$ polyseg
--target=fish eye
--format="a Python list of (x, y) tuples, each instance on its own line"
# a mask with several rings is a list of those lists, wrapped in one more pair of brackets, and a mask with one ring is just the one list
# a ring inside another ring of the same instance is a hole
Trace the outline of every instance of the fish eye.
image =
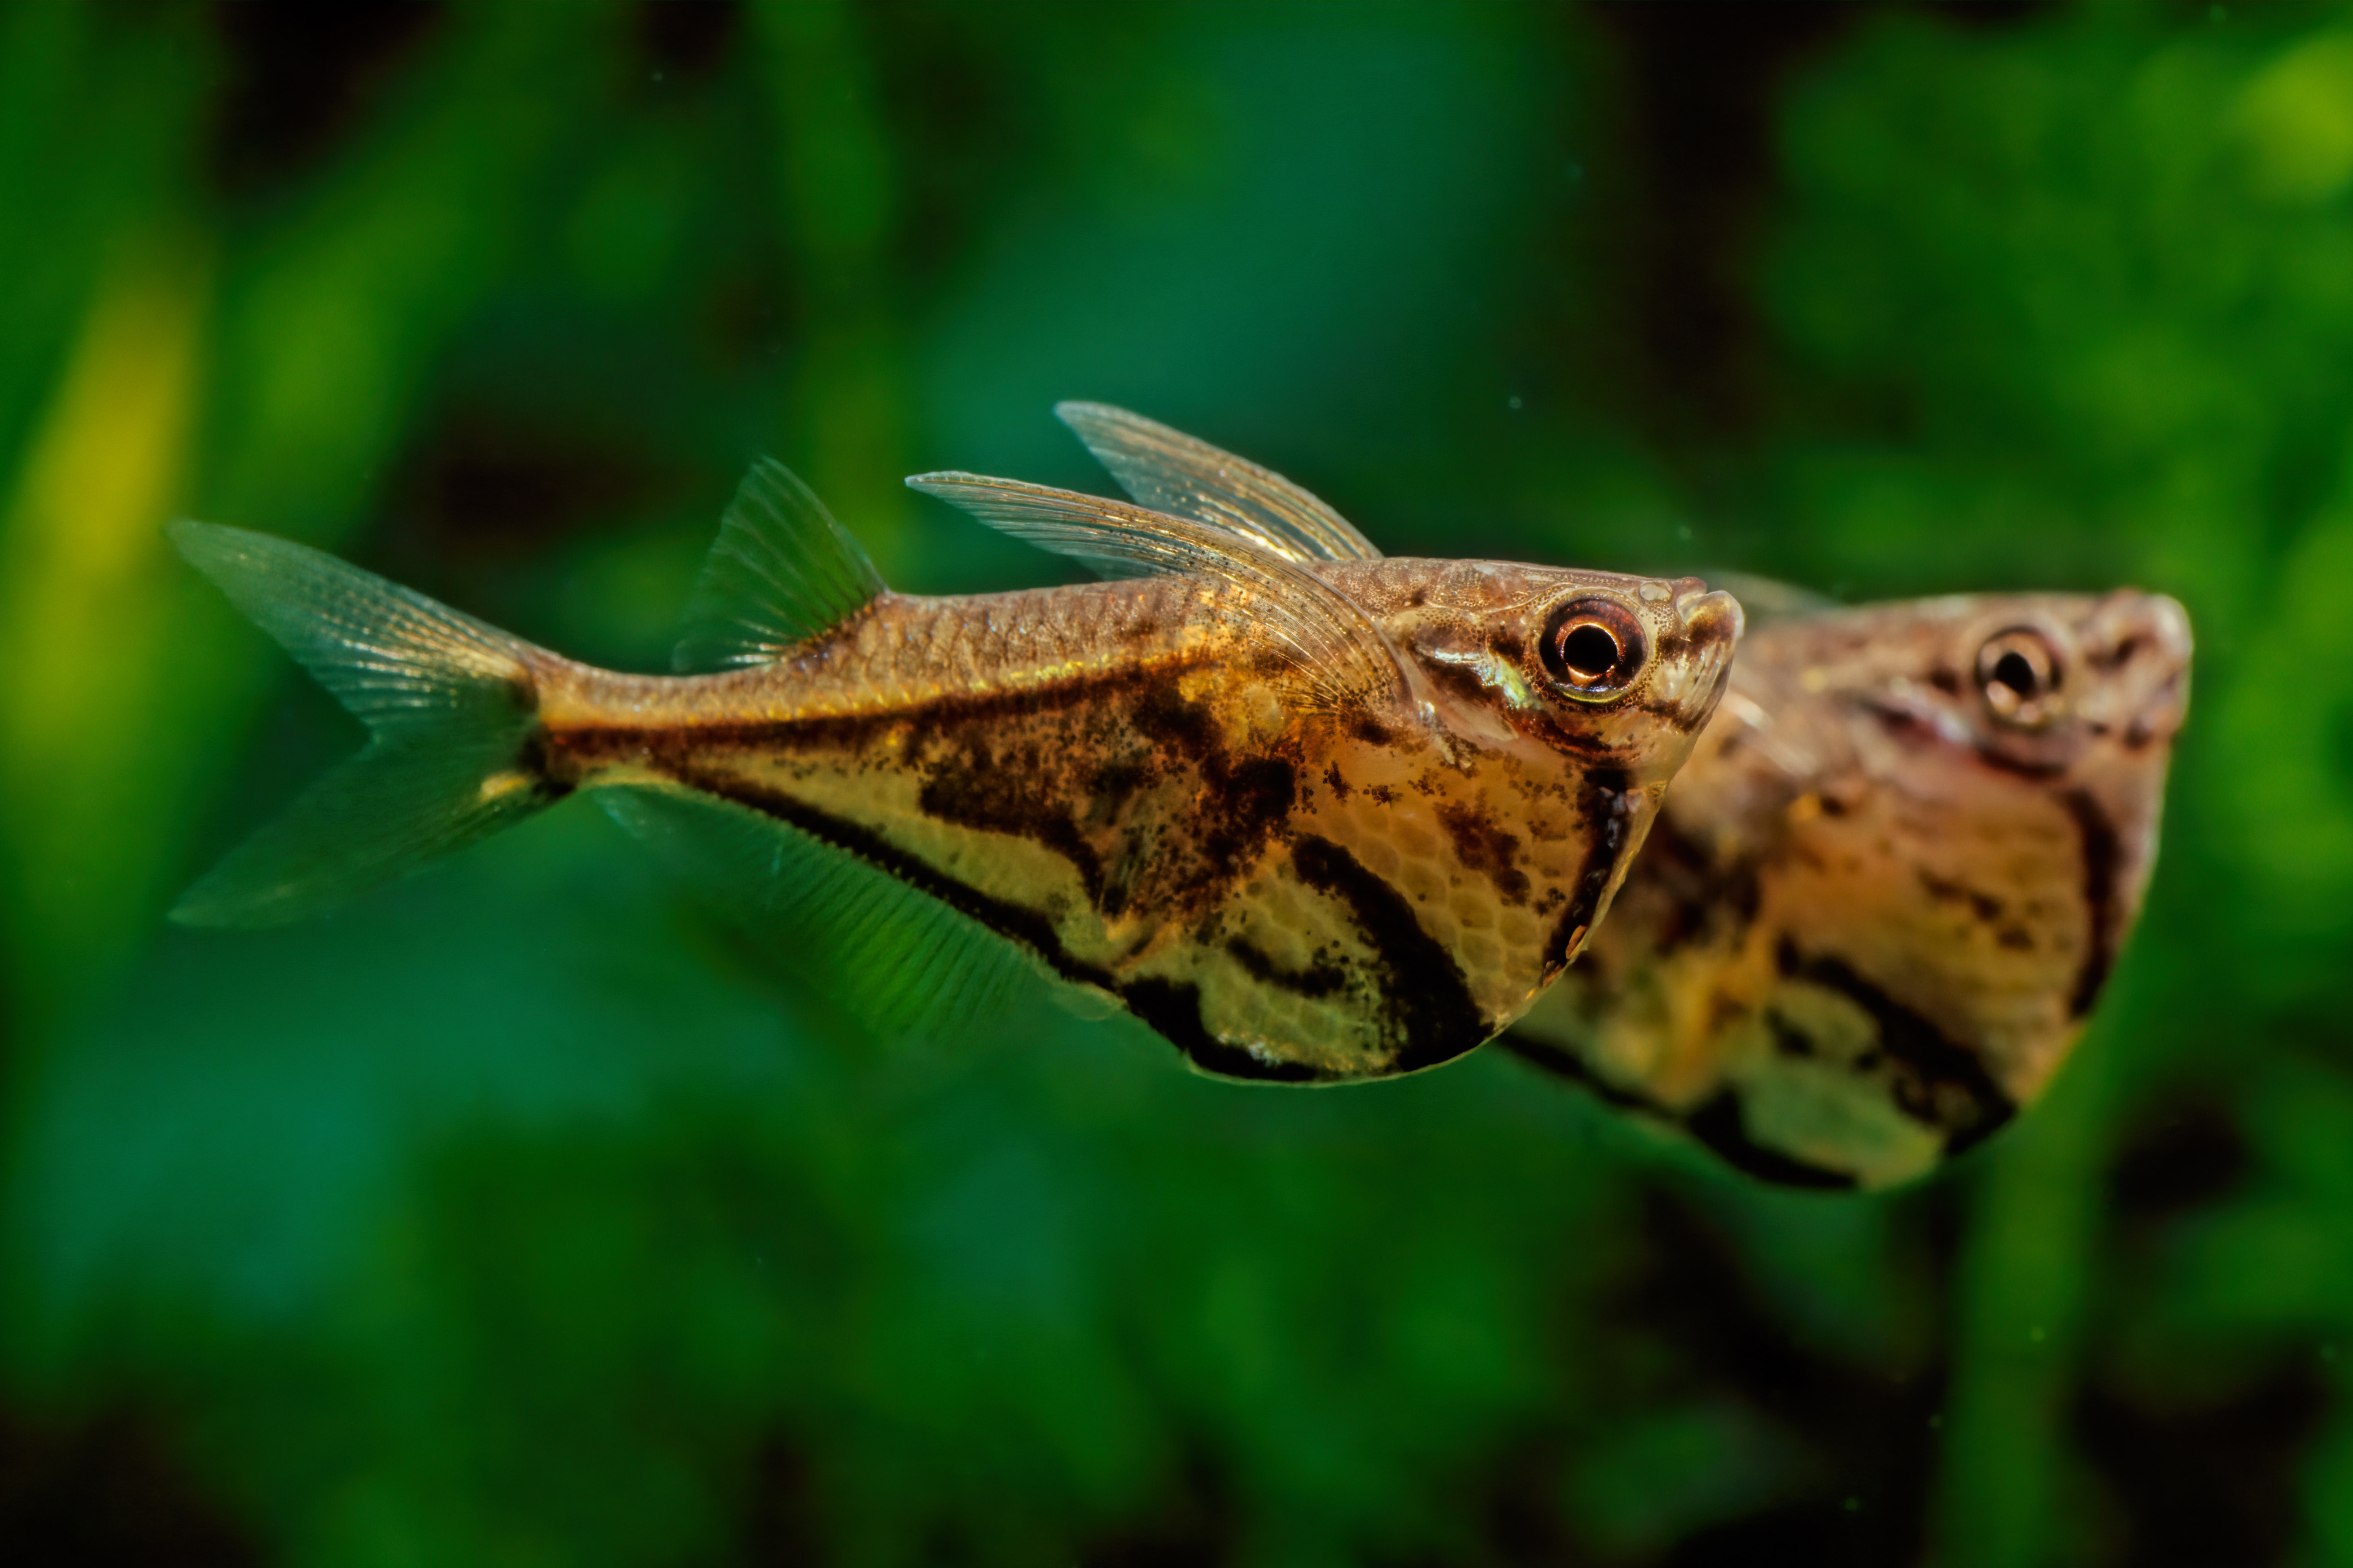
[(1977, 661), (1980, 689), (1989, 711), (2005, 722), (2023, 727), (2041, 725), (2052, 716), (2051, 700), (2059, 687), (2062, 672), (2059, 655), (2047, 637), (2033, 629), (2021, 627), (1999, 633), (1981, 646)]
[(1567, 599), (1551, 613), (1539, 643), (1539, 656), (1547, 676), (1568, 695), (1585, 700), (1604, 700), (1620, 695), (1639, 675), (1648, 659), (1648, 639), (1640, 617), (1617, 600), (1597, 595)]

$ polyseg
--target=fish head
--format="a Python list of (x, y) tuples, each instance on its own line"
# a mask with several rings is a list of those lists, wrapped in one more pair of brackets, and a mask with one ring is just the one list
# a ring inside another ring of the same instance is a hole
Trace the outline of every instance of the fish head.
[(2188, 616), (2177, 600), (2124, 589), (2104, 595), (2018, 595), (1964, 600), (1956, 605), (1924, 679), (1947, 722), (1966, 726), (1971, 746), (1987, 765), (2026, 777), (2079, 777), (2093, 773), (2159, 771), (2185, 714), (2191, 645)]
[(2105, 893), (2121, 914), (2137, 910), (2153, 852), (2171, 744), (2186, 715), (2192, 643), (2188, 614), (2171, 597), (2126, 589), (2100, 595), (1959, 595), (1825, 617), (1816, 624), (1831, 636), (1793, 670), (1799, 690), (1837, 700), (1873, 772), (1900, 785), (1915, 800), (1943, 803), (1954, 811), (1998, 811), (2000, 802), (2035, 795), (2070, 798), (2096, 808), (2119, 842)]
[(1547, 749), (1584, 766), (1610, 769), (1639, 788), (1661, 787), (1676, 773), (1721, 698), (1744, 623), (1738, 601), (1696, 578), (1662, 579), (1499, 563), (1414, 563), (1433, 569), (1411, 589), (1374, 606), (1390, 642), (1407, 656), (1415, 686), (1447, 731), (1479, 746)]
[(1989, 783), (1983, 775), (2057, 796), (2092, 837), (2109, 840), (2109, 850), (2090, 849), (2084, 875), (2105, 885), (2085, 890), (2107, 908), (2110, 946), (2137, 916), (2154, 861), (2172, 742), (2186, 717), (2193, 643), (2187, 612), (2170, 596), (2123, 589), (2102, 595), (2042, 595), (1988, 598), (1957, 620), (1931, 680), (1940, 702), (1967, 721), (1980, 770), (1972, 782)]
[(2015, 1105), (2031, 1103), (2072, 1047), (2138, 912), (2155, 858), (2170, 747), (2186, 714), (2192, 637), (2182, 605), (2166, 596), (2126, 589), (2107, 594), (1960, 596), (1871, 607), (1765, 627), (1753, 638), (1710, 746), (1685, 773), (1701, 787), (1668, 804), (1681, 830), (1685, 812), (1710, 808), (1706, 789), (1737, 774), (1712, 764), (1715, 733), (1747, 714), (1745, 744), (1793, 755), (1787, 816), (1790, 930), (1908, 1001), (1947, 1037), (1976, 1056)]
[(1540, 1004), (1520, 1036), (1529, 1052), (1686, 1130), (1736, 1167), (1780, 1183), (1881, 1186), (1915, 1178), (1989, 1135), (2038, 1099), (2075, 1043), (2137, 914), (2155, 852), (2168, 753), (2184, 717), (2191, 648), (2188, 617), (2171, 598), (2123, 590), (2102, 595), (1964, 596), (1757, 617), (1717, 710), (1665, 799), (1662, 821), (1588, 958)]

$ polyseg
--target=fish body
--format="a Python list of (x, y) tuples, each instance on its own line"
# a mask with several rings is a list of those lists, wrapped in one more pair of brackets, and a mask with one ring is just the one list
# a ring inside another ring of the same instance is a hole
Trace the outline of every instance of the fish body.
[(1914, 1177), (1991, 1133), (2040, 1096), (2076, 1040), (2138, 911), (2156, 852), (2169, 747), (2185, 713), (2191, 644), (2187, 616), (2169, 597), (2121, 593), (1946, 598), (1796, 616), (1758, 625), (1746, 639), (1727, 694), (1675, 784), (1661, 822), (1586, 958), (1511, 1037), (1520, 1053), (1580, 1078), (1614, 1102), (1675, 1124), (1744, 1170), (1794, 1184), (1879, 1186)]
[[(1392, 1076), (1451, 1060), (1511, 1024), (1588, 940), (1719, 692), (1742, 622), (1736, 602), (1698, 584), (1506, 563), (1381, 558), (1326, 507), (1274, 475), (1121, 411), (1082, 405), (1064, 411), (1131, 489), (1170, 511), (960, 473), (910, 481), (1046, 546), (1142, 574), (1091, 584), (950, 599), (891, 594), (839, 528), (781, 468), (755, 472), (724, 526), (702, 598), (720, 621), (689, 636), (712, 671), (665, 678), (608, 672), (562, 658), (288, 543), (216, 528), (183, 533), (183, 547), (379, 730), (371, 755), (447, 758), (468, 818), (434, 849), (580, 790), (599, 793), (628, 822), (647, 802), (686, 805), (880, 873), (1019, 947), (1060, 982), (1116, 999), (1212, 1073), (1309, 1083)], [(195, 920), (272, 918), (312, 905), (301, 857), (241, 851), (183, 908)], [(417, 732), (416, 701), (378, 721), (370, 693), (385, 665), (413, 666), (427, 714), (463, 708), (478, 733)], [(357, 868), (372, 877), (415, 862), (405, 849)], [(328, 832), (353, 805), (333, 799), (312, 815)]]

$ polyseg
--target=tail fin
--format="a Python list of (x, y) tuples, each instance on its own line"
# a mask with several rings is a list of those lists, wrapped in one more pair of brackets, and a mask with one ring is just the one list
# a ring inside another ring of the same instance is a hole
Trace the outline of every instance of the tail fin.
[(244, 530), (183, 521), (169, 531), (183, 555), (215, 582), (238, 609), (276, 639), (372, 731), (369, 745), (321, 779), (283, 815), (235, 849), (180, 899), (170, 918), (192, 925), (261, 927), (312, 915), (531, 815), (561, 795), (529, 761), (537, 702), (527, 643), (308, 546)]

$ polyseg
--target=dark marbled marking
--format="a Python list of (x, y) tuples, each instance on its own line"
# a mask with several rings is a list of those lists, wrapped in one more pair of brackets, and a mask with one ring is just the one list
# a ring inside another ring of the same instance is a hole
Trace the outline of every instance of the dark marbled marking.
[(2059, 798), (2078, 828), (2084, 869), (2084, 896), (2088, 925), (2084, 960), (2070, 998), (2070, 1017), (2080, 1018), (2088, 1014), (2103, 990), (2117, 952), (2116, 908), (2121, 848), (2118, 833), (2099, 803), (2084, 789), (2064, 792)]
[(786, 795), (716, 772), (689, 768), (672, 773), (680, 783), (705, 794), (739, 804), (865, 860), (908, 885), (938, 899), (1003, 936), (1029, 947), (1065, 979), (1116, 993), (1121, 989), (1109, 973), (1077, 958), (1065, 948), (1051, 921), (1042, 913), (983, 892), (948, 876), (867, 827)]
[(1802, 953), (1792, 940), (1784, 936), (1777, 947), (1777, 963), (1781, 974), (1840, 994), (1859, 1007), (1873, 1023), (1880, 1047), (1894, 1068), (1892, 1088), (1898, 1107), (1915, 1119), (1946, 1132), (1947, 1152), (1957, 1153), (1987, 1137), (2016, 1114), (2017, 1106), (1989, 1075), (1975, 1052), (1949, 1039), (1928, 1018), (1894, 998), (1840, 958)]
[(1629, 880), (1639, 878), (1664, 891), (1671, 907), (1651, 938), (1655, 955), (1662, 959), (1704, 938), (1718, 939), (1724, 945), (1736, 945), (1738, 935), (1756, 921), (1762, 904), (1762, 883), (1757, 860), (1745, 856), (1720, 866), (1706, 852), (1674, 827), (1671, 817), (1655, 822)]
[(1008, 765), (982, 745), (931, 767), (919, 791), (918, 806), (926, 816), (968, 828), (1002, 833), (1036, 842), (1071, 864), (1094, 908), (1103, 909), (1107, 902), (1103, 859), (1055, 792), (1039, 788), (1039, 768)]
[(1825, 1190), (1851, 1190), (1857, 1184), (1854, 1174), (1824, 1169), (1756, 1142), (1746, 1132), (1737, 1093), (1725, 1089), (1682, 1121), (1692, 1135), (1736, 1170), (1780, 1185)]
[(1674, 1122), (1673, 1113), (1647, 1097), (1614, 1084), (1598, 1075), (1576, 1053), (1551, 1043), (1519, 1033), (1514, 1028), (1498, 1037), (1497, 1043), (1515, 1057), (1545, 1071), (1573, 1082), (1613, 1109), (1639, 1113), (1664, 1121)]
[(2006, 910), (2003, 901), (1998, 898), (1939, 876), (1925, 868), (1915, 868), (1915, 875), (1922, 887), (1933, 900), (1939, 902), (1966, 905), (1980, 923), (1991, 924), (2000, 919)]
[(1294, 971), (1282, 967), (1269, 952), (1237, 936), (1226, 943), (1228, 952), (1258, 982), (1312, 999), (1323, 999), (1338, 994), (1346, 986), (1348, 976), (1345, 968), (1321, 952), (1305, 969)]
[(1547, 983), (1566, 967), (1577, 928), (1591, 929), (1595, 911), (1631, 840), (1635, 796), (1629, 775), (1616, 769), (1595, 769), (1586, 774), (1583, 786), (1582, 818), (1592, 838), (1565, 909), (1557, 919), (1543, 954), (1543, 977)]
[(1504, 902), (1519, 907), (1528, 902), (1530, 879), (1518, 864), (1522, 845), (1518, 837), (1498, 826), (1487, 815), (1467, 805), (1451, 803), (1439, 806), (1438, 815), (1452, 841), (1458, 860), (1466, 868), (1487, 876)]
[(1293, 866), (1303, 883), (1346, 904), (1382, 972), (1381, 987), (1391, 1037), (1399, 1041), (1392, 1067), (1398, 1072), (1414, 1071), (1450, 1060), (1482, 1044), (1493, 1030), (1472, 998), (1466, 979), (1447, 948), (1421, 927), (1406, 896), (1374, 874), (1344, 847), (1318, 836), (1303, 835), (1291, 845)]
[(1176, 1047), (1201, 1070), (1218, 1077), (1260, 1082), (1302, 1085), (1331, 1081), (1330, 1077), (1313, 1067), (1300, 1062), (1268, 1062), (1215, 1037), (1201, 1021), (1199, 987), (1192, 983), (1149, 977), (1131, 983), (1120, 993), (1131, 1012)]

